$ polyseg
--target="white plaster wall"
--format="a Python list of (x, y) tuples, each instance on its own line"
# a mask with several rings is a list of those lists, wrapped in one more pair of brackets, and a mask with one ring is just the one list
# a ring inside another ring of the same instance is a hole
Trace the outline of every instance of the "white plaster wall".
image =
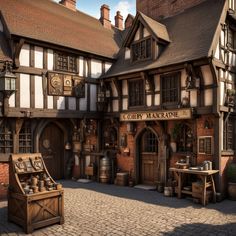
[(216, 59), (220, 59), (220, 51), (219, 44), (218, 42), (214, 56)]
[(3, 32), (4, 31), (2, 21), (0, 19), (0, 32)]
[(126, 98), (122, 99), (122, 108), (123, 110), (127, 110), (128, 108), (128, 100), (129, 99)]
[(135, 35), (134, 40), (135, 41), (139, 40), (140, 38), (140, 32), (139, 34), (140, 30), (138, 29)]
[(105, 65), (105, 72), (107, 72), (110, 68), (112, 65), (112, 63), (106, 62)]
[(150, 35), (149, 31), (145, 28), (143, 29), (144, 37), (146, 37), (150, 36)]
[(196, 90), (192, 90), (191, 92), (190, 90), (190, 106), (192, 107), (196, 107), (197, 105), (197, 91)]
[(9, 99), (9, 107), (13, 107), (14, 109), (15, 105), (15, 93), (11, 95)]
[(235, 4), (236, 6), (235, 0), (229, 0), (229, 4), (230, 8), (231, 9), (235, 10)]
[(188, 92), (186, 90), (182, 90), (181, 93), (181, 102), (183, 98), (186, 97), (188, 98), (189, 96)]
[(220, 105), (224, 105), (225, 90), (225, 87), (224, 82), (220, 82)]
[(160, 75), (155, 75), (154, 77), (155, 91), (160, 91)]
[(85, 84), (85, 98), (80, 98), (79, 102), (80, 104), (80, 110), (82, 111), (86, 111), (87, 109), (87, 84)]
[(158, 106), (159, 104), (160, 106), (160, 94), (156, 94), (155, 96), (154, 105)]
[(183, 70), (181, 70), (181, 77), (180, 75), (181, 81), (181, 87), (186, 87), (186, 83), (187, 73), (185, 69)]
[(97, 95), (97, 86), (93, 84), (91, 84), (90, 87), (90, 110), (92, 111), (96, 111), (96, 107)]
[(125, 59), (130, 59), (131, 55), (130, 50), (131, 49), (127, 48), (125, 50)]
[(152, 95), (147, 95), (146, 98), (146, 102), (147, 106), (151, 106), (152, 104)]
[(19, 58), (20, 64), (22, 66), (28, 66), (29, 68), (30, 62), (30, 45), (28, 44), (24, 44), (22, 47)]
[(81, 57), (79, 59), (79, 76), (84, 76), (84, 59), (85, 58)]
[(35, 108), (44, 108), (44, 99), (43, 92), (42, 77), (40, 76), (35, 76)]
[(127, 80), (122, 80), (122, 95), (128, 95), (128, 84)]
[(113, 110), (114, 112), (118, 112), (119, 108), (118, 110), (118, 100), (113, 100), (112, 105), (113, 103)]
[(23, 108), (30, 108), (30, 75), (28, 74), (20, 74), (20, 107)]
[(203, 75), (204, 83), (205, 85), (209, 85), (213, 84), (213, 77), (209, 66), (207, 64), (206, 66), (202, 66), (201, 69)]
[(49, 70), (53, 70), (53, 56), (54, 58), (53, 54), (53, 50), (49, 49), (47, 51), (47, 69)]
[(47, 96), (47, 108), (49, 109), (53, 109), (53, 96)]
[(119, 96), (118, 95), (118, 93), (114, 84), (115, 83), (111, 83), (112, 95), (115, 97)]
[(102, 72), (102, 63), (101, 61), (92, 59), (91, 62), (91, 77), (94, 78), (99, 78), (101, 76)]
[(34, 53), (35, 67), (37, 68), (41, 68), (42, 70), (43, 66), (43, 48), (41, 47), (35, 46), (35, 55)]
[(65, 108), (65, 97), (61, 96), (59, 96), (57, 102), (57, 109), (60, 110), (64, 110)]
[(213, 90), (211, 89), (206, 89), (204, 92), (204, 96), (205, 106), (211, 106), (213, 103)]
[(68, 101), (69, 105), (68, 104), (69, 110), (76, 110), (76, 98), (72, 97), (69, 97)]

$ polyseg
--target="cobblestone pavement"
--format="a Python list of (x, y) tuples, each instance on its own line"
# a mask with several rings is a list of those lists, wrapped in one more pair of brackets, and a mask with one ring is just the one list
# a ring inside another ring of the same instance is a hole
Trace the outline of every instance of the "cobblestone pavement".
[[(106, 235), (110, 236), (121, 235), (139, 236), (148, 235), (152, 236), (165, 235), (179, 235), (183, 236), (194, 235), (224, 236), (223, 235), (236, 236), (236, 202), (227, 200), (215, 204), (211, 203), (204, 207), (198, 204), (194, 204), (191, 199), (181, 199), (166, 197), (162, 194), (155, 191), (147, 191), (128, 187), (124, 187), (95, 183), (83, 184), (71, 181), (61, 181), (65, 190), (65, 225), (55, 225), (34, 231), (32, 235), (37, 236), (87, 236), (91, 235), (93, 236)], [(12, 236), (25, 235), (20, 227), (7, 222), (7, 202), (3, 200), (0, 204), (0, 236)]]

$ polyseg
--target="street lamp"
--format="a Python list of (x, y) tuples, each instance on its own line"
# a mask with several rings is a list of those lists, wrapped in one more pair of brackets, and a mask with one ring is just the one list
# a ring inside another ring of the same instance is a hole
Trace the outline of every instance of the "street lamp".
[(10, 61), (5, 61), (3, 70), (0, 74), (0, 92), (3, 94), (4, 104), (3, 110), (4, 116), (7, 116), (8, 112), (9, 104), (9, 98), (16, 90), (16, 77), (12, 72), (12, 62)]
[(0, 74), (0, 92), (2, 92), (4, 97), (5, 98), (9, 98), (16, 90), (16, 77), (12, 72), (12, 62), (8, 61), (6, 61), (4, 65), (4, 69), (3, 70)]

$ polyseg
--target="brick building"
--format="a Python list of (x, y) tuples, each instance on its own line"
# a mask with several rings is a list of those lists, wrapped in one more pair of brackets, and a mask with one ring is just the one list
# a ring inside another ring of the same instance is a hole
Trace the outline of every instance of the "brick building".
[(116, 169), (129, 172), (136, 183), (155, 185), (157, 181), (165, 184), (170, 175), (167, 168), (174, 166), (176, 162), (189, 156), (192, 165), (199, 165), (206, 160), (213, 161), (213, 168), (221, 170), (217, 177), (217, 192), (226, 193), (225, 167), (227, 163), (234, 158), (235, 114), (234, 94), (235, 82), (235, 33), (236, 27), (235, 4), (233, 0), (154, 0), (137, 1), (137, 13), (135, 17), (128, 15), (123, 30), (123, 18), (118, 11), (115, 19), (115, 27), (111, 24), (108, 5), (101, 6), (101, 16), (98, 20), (77, 10), (75, 0), (63, 0), (58, 4), (49, 0), (34, 1), (0, 0), (0, 58), (2, 77), (7, 72), (16, 77), (15, 87), (8, 94), (5, 88), (1, 88), (0, 149), (0, 170), (7, 172), (9, 153), (30, 152), (41, 152), (51, 175), (56, 179), (70, 177), (85, 177), (85, 169), (91, 163), (98, 164), (100, 158), (107, 150), (117, 162)]

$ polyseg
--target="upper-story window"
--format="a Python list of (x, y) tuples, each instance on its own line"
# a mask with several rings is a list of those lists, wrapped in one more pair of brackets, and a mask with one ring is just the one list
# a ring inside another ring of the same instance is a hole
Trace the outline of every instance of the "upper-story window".
[(149, 37), (144, 39), (137, 41), (139, 42), (134, 42), (131, 47), (132, 57), (133, 62), (134, 62), (151, 58), (151, 38)]
[(161, 87), (162, 99), (162, 103), (178, 103), (180, 99), (180, 73), (171, 73), (173, 74), (163, 75), (161, 77)]
[(128, 83), (129, 89), (129, 106), (143, 106), (144, 104), (144, 81), (141, 79), (137, 80), (135, 80), (129, 81), (129, 85)]
[(20, 131), (19, 136), (19, 153), (30, 153), (32, 150), (31, 132), (31, 126), (29, 122), (25, 121)]
[(69, 55), (58, 52), (56, 52), (55, 55), (55, 69), (60, 71), (77, 72), (76, 59), (76, 57), (72, 55)]

